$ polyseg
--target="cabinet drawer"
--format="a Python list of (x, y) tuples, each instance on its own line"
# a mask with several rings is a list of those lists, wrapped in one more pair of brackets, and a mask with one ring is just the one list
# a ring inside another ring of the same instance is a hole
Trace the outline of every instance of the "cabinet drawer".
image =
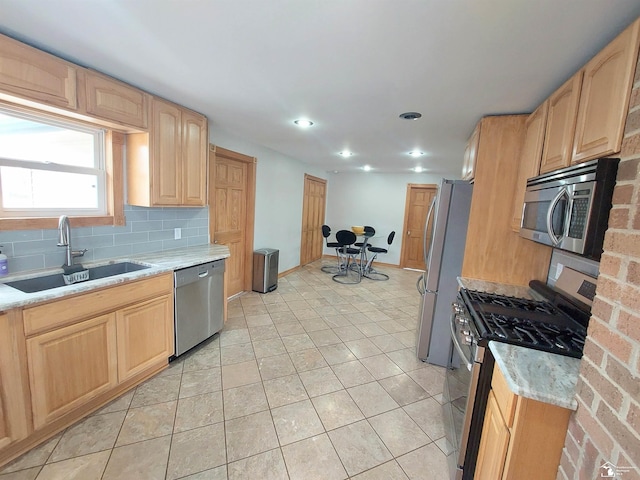
[(170, 293), (173, 289), (173, 276), (170, 272), (165, 274), (85, 293), (29, 308), (24, 309), (23, 313), (25, 333), (28, 336), (72, 323), (88, 317), (115, 310), (133, 303), (155, 297), (165, 293)]
[(493, 371), (492, 382), (491, 386), (498, 406), (507, 427), (511, 428), (513, 425), (518, 396), (511, 391), (506, 380), (498, 367), (496, 366)]

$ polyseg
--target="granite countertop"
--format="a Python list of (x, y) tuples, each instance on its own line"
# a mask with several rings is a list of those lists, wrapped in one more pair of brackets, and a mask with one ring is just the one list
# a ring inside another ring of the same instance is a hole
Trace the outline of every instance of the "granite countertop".
[(226, 258), (230, 256), (228, 246), (208, 244), (204, 245), (110, 259), (101, 261), (82, 263), (84, 267), (91, 267), (126, 261), (146, 265), (150, 268), (100, 279), (83, 282), (33, 293), (26, 293), (3, 284), (8, 282), (58, 273), (62, 273), (62, 268), (57, 268), (11, 275), (2, 278), (0, 285), (0, 311), (27, 306), (76, 294), (90, 291), (95, 289), (119, 284), (208, 262)]
[(537, 300), (541, 299), (540, 295), (528, 287), (525, 286), (511, 285), (462, 277), (457, 278), (459, 286), (466, 289), (509, 296), (513, 297), (524, 298), (532, 300)]
[[(490, 341), (489, 347), (512, 392), (520, 396), (573, 410), (577, 409), (577, 402), (575, 398), (575, 391), (579, 374), (580, 359), (550, 353), (500, 342)], [(458, 277), (458, 284), (463, 288), (479, 291), (535, 300), (544, 299), (539, 294), (528, 287), (504, 284), (462, 277)]]
[(574, 397), (580, 368), (580, 359), (549, 353), (499, 342), (490, 341), (489, 346), (497, 365), (503, 374), (511, 391), (520, 396), (573, 410), (577, 410), (577, 402)]

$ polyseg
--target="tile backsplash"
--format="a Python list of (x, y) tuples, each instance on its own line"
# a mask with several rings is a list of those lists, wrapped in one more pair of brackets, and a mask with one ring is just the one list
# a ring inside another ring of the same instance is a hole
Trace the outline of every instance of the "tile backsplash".
[[(79, 263), (183, 247), (209, 243), (208, 220), (208, 207), (200, 208), (149, 208), (125, 205), (126, 226), (108, 226), (72, 228), (72, 245), (74, 250), (88, 249), (84, 256), (75, 260)], [(61, 266), (65, 260), (65, 249), (57, 246), (58, 236), (58, 229), (40, 230), (0, 231), (0, 250), (8, 256), (9, 272), (14, 273)], [(175, 240), (175, 228), (181, 228), (181, 239)]]

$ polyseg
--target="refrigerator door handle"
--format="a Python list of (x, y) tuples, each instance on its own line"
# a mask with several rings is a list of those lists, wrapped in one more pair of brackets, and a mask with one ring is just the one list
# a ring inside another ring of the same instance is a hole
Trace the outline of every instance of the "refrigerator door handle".
[(416, 287), (421, 296), (425, 294), (424, 281), (424, 274), (419, 276), (417, 281), (416, 283)]
[[(434, 210), (437, 197), (437, 193), (432, 200), (428, 213), (425, 224), (423, 235), (423, 252), (425, 265), (428, 269), (429, 262), (428, 264), (427, 238), (427, 233), (429, 224)], [(432, 231), (433, 233), (433, 228)]]

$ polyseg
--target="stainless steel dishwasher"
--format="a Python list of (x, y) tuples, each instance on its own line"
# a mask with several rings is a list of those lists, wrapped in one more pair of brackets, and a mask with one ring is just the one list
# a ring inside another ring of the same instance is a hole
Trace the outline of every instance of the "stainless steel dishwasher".
[(174, 271), (175, 301), (174, 311), (175, 325), (175, 357), (179, 356), (221, 330), (224, 323), (223, 313), (224, 301), (223, 277), (225, 266), (224, 259)]

